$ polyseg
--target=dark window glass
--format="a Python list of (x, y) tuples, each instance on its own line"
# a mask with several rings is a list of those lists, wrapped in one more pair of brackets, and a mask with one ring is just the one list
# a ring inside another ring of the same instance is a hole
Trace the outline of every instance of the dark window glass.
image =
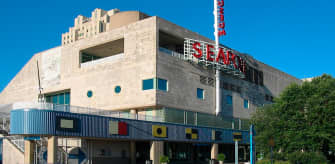
[(57, 103), (61, 104), (64, 104), (65, 103), (64, 99), (65, 99), (64, 93), (60, 93), (58, 96), (58, 100), (59, 102)]
[(232, 105), (233, 101), (232, 96), (231, 95), (227, 95), (226, 97), (226, 101), (228, 105)]
[(70, 103), (70, 94), (71, 93), (67, 92), (65, 94), (65, 104), (69, 105)]
[(120, 86), (116, 86), (115, 89), (115, 93), (117, 93), (117, 94), (121, 92), (121, 87)]
[(264, 81), (263, 76), (263, 72), (261, 70), (259, 73), (259, 83), (261, 86), (265, 86), (264, 85), (263, 79)]
[(58, 97), (59, 96), (55, 95), (53, 96), (52, 97), (52, 103), (54, 104), (58, 104)]
[(197, 98), (200, 99), (204, 99), (204, 90), (200, 88), (197, 88)]
[(158, 89), (160, 90), (167, 91), (168, 87), (167, 89), (167, 80), (162, 79), (158, 78)]
[(155, 88), (154, 87), (154, 79), (146, 79), (148, 80), (143, 80), (142, 83), (142, 90), (147, 90)]
[(244, 107), (245, 109), (249, 109), (249, 101), (245, 99), (244, 100)]

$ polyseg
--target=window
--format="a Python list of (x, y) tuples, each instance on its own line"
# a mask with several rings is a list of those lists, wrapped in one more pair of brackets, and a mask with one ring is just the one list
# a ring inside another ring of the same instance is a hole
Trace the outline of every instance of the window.
[(93, 96), (93, 93), (90, 89), (87, 93), (87, 97), (90, 98)]
[(167, 85), (167, 80), (158, 78), (158, 89), (163, 91), (167, 91), (168, 90)]
[(204, 99), (204, 90), (200, 88), (197, 88), (197, 98), (200, 99)]
[(63, 93), (52, 94), (46, 95), (46, 101), (47, 103), (60, 104), (64, 104), (69, 105), (70, 103), (70, 92), (61, 92)]
[(142, 83), (142, 90), (147, 90), (154, 89), (154, 79), (146, 79), (148, 80), (143, 80)]
[(226, 97), (226, 101), (228, 105), (232, 105), (233, 101), (232, 96), (231, 95), (227, 95)]
[(121, 91), (121, 87), (120, 86), (116, 86), (114, 90), (115, 92), (115, 93), (119, 94)]
[(246, 99), (244, 99), (244, 107), (245, 109), (249, 109), (249, 101)]
[[(111, 58), (115, 58), (116, 56), (123, 55), (124, 53), (124, 39), (122, 38), (113, 41), (85, 49), (80, 51), (80, 64), (97, 60), (104, 58), (110, 57)], [(92, 35), (92, 33), (86, 33), (85, 35), (87, 38), (88, 34)], [(80, 36), (82, 34), (81, 32)]]
[(164, 79), (158, 78), (154, 78), (152, 79), (147, 79), (142, 81), (142, 90), (145, 90), (156, 89), (164, 91), (168, 91), (168, 81)]

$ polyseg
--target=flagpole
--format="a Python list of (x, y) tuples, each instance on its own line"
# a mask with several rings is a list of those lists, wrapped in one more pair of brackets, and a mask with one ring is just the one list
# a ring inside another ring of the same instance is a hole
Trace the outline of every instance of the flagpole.
[[(216, 102), (216, 114), (217, 116), (221, 114), (222, 110), (221, 109), (221, 92), (220, 85), (221, 75), (220, 77), (221, 71), (216, 68)], [(217, 0), (214, 0), (214, 12), (213, 10), (214, 18), (214, 29), (215, 43), (216, 55), (218, 55), (219, 49), (219, 40), (218, 23), (218, 4)]]

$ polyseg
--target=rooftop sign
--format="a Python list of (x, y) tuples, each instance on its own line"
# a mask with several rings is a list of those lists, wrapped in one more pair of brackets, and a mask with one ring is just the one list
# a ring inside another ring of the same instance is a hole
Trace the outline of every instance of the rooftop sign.
[(202, 41), (201, 41), (185, 38), (184, 43), (184, 59), (188, 61), (203, 65), (207, 67), (217, 69), (222, 71), (228, 73), (244, 78), (246, 69), (246, 63), (244, 59), (240, 56), (234, 53), (233, 51), (221, 46), (218, 48), (218, 52), (216, 52), (216, 49), (214, 44), (209, 43)]

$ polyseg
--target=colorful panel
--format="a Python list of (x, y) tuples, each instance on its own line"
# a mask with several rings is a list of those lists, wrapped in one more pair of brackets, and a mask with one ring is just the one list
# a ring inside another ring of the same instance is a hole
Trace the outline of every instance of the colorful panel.
[(109, 120), (109, 134), (112, 135), (128, 135), (128, 126), (126, 122), (115, 121), (111, 120), (110, 122)]
[(190, 139), (194, 140), (198, 139), (198, 134), (199, 136), (198, 131), (198, 129), (186, 128), (185, 131), (186, 139)]
[(166, 138), (167, 136), (167, 128), (166, 126), (152, 125), (152, 136), (160, 138)]

